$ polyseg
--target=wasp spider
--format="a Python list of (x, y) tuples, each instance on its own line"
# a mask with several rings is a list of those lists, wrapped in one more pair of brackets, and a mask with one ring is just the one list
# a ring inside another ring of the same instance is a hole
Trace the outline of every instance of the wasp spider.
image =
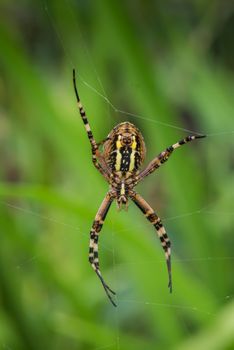
[[(171, 262), (171, 244), (168, 236), (160, 218), (151, 207), (134, 189), (136, 185), (166, 162), (174, 150), (187, 143), (196, 139), (205, 137), (205, 135), (196, 135), (188, 136), (167, 148), (151, 161), (145, 169), (140, 171), (140, 167), (145, 157), (146, 151), (144, 140), (142, 135), (136, 126), (129, 122), (124, 122), (119, 124), (113, 128), (105, 140), (99, 143), (95, 140), (92, 132), (85, 112), (80, 100), (76, 85), (75, 70), (73, 70), (73, 82), (79, 110), (82, 119), (91, 145), (93, 164), (103, 176), (109, 184), (110, 188), (105, 197), (95, 217), (90, 233), (89, 256), (89, 262), (99, 278), (109, 299), (114, 306), (117, 306), (112, 297), (115, 293), (105, 282), (103, 278), (99, 267), (98, 248), (98, 241), (100, 232), (109, 209), (113, 201), (116, 200), (119, 210), (123, 207), (127, 208), (129, 198), (131, 199), (155, 228), (165, 254), (169, 279), (168, 286), (171, 293), (172, 291)], [(103, 145), (103, 151), (99, 151), (100, 145)]]

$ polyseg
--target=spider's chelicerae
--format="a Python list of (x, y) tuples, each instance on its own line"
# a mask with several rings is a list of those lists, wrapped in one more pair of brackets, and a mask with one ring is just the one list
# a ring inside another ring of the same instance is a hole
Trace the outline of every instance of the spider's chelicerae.
[[(129, 122), (124, 122), (119, 124), (113, 128), (105, 140), (99, 143), (95, 140), (86, 115), (78, 94), (75, 77), (75, 70), (73, 70), (73, 82), (79, 110), (91, 145), (93, 164), (108, 182), (110, 187), (95, 217), (90, 233), (89, 256), (89, 262), (99, 278), (109, 299), (114, 306), (117, 306), (112, 297), (115, 293), (105, 282), (100, 271), (98, 253), (98, 241), (100, 232), (109, 209), (113, 201), (116, 200), (118, 208), (127, 208), (129, 198), (133, 201), (155, 228), (165, 254), (169, 279), (168, 286), (171, 293), (172, 291), (171, 262), (171, 244), (161, 220), (151, 207), (134, 189), (136, 185), (166, 162), (174, 150), (187, 143), (196, 139), (205, 137), (205, 135), (196, 135), (188, 136), (167, 148), (151, 161), (143, 171), (139, 169), (145, 157), (146, 150), (143, 136), (136, 126)], [(103, 145), (103, 151), (99, 151), (100, 145)]]

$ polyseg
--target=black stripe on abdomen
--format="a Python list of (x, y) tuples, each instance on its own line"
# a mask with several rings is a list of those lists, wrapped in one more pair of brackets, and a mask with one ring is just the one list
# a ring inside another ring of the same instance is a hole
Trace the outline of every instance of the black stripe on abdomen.
[(130, 159), (132, 151), (131, 147), (121, 147), (120, 150), (121, 156), (121, 160), (120, 171), (124, 171), (125, 172), (129, 171), (131, 158)]

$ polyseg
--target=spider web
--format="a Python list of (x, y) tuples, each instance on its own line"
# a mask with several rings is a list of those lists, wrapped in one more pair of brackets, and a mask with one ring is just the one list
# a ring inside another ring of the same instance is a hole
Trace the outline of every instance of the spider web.
[[(153, 117), (140, 115), (119, 109), (113, 104), (107, 95), (101, 79), (93, 62), (92, 58), (83, 38), (82, 33), (77, 23), (76, 32), (79, 33), (84, 49), (84, 53), (88, 58), (92, 70), (100, 86), (100, 90), (96, 89), (79, 74), (79, 80), (92, 91), (103, 99), (108, 109), (107, 115), (109, 119), (109, 123), (111, 123), (111, 111), (135, 118), (144, 120), (147, 123), (157, 124), (163, 127), (170, 128), (177, 130), (194, 133), (200, 133), (196, 130), (190, 130), (177, 125), (165, 123), (154, 119)], [(99, 250), (103, 250), (111, 254), (115, 287), (120, 283), (119, 270), (129, 265), (134, 265), (137, 269), (138, 265), (144, 265), (146, 269), (156, 263), (165, 264), (165, 258), (140, 261), (117, 262), (116, 255), (116, 237), (119, 232), (123, 232), (125, 230), (117, 230), (113, 228), (111, 239), (107, 239), (103, 236), (101, 240)], [(215, 315), (208, 309), (199, 308), (199, 305), (189, 305), (177, 304), (172, 302), (168, 303), (163, 303), (158, 300), (140, 300), (119, 297), (117, 293), (116, 300), (118, 306), (124, 307), (125, 304), (140, 305), (149, 308), (177, 309), (182, 310), (188, 310), (195, 313), (200, 313), (207, 317), (213, 318)], [(87, 231), (82, 231), (81, 228), (73, 225), (68, 222), (64, 222), (56, 217), (43, 215), (37, 211), (28, 209), (11, 203), (7, 201), (0, 201), (1, 205), (9, 207), (14, 211), (18, 211), (21, 215), (28, 216), (34, 216), (44, 221), (49, 221), (65, 228), (69, 228), (82, 237), (87, 238), (89, 227)], [(161, 217), (165, 225), (167, 221), (180, 220), (189, 216), (200, 216), (205, 215), (222, 216), (234, 216), (234, 211), (224, 211), (222, 212), (213, 210), (211, 202), (209, 205), (195, 210), (168, 217)], [(45, 13), (52, 25), (53, 30), (55, 31), (69, 63), (70, 72), (76, 65), (72, 58), (59, 30), (48, 7), (47, 0), (43, 4)], [(234, 256), (214, 256), (204, 256), (190, 257), (182, 259), (173, 258), (173, 264), (182, 263), (195, 262), (203, 264), (209, 262), (220, 262), (224, 260), (234, 261)], [(94, 348), (94, 350), (109, 349), (114, 347), (118, 350), (121, 350), (120, 323), (120, 310), (117, 308), (112, 310), (115, 317), (115, 338), (113, 342), (108, 344)], [(16, 269), (23, 269), (43, 255), (44, 254), (34, 255), (17, 263)], [(211, 132), (205, 133), (209, 137), (223, 137), (234, 134), (234, 130), (223, 130), (219, 132)], [(232, 299), (234, 294), (229, 294), (220, 298), (219, 302), (222, 303), (227, 300)], [(72, 5), (67, 2), (67, 10), (73, 12)], [(12, 349), (6, 344), (2, 344), (2, 349)], [(141, 229), (145, 229), (147, 224), (150, 228), (152, 226), (148, 223), (145, 223)], [(70, 238), (64, 235), (64, 241)], [(128, 227), (125, 232), (129, 231)]]

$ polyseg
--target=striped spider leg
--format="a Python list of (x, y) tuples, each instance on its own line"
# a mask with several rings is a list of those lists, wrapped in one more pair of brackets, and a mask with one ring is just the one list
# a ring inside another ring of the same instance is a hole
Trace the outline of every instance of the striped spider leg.
[(206, 137), (206, 135), (190, 135), (181, 140), (165, 149), (164, 151), (160, 153), (157, 157), (152, 160), (145, 169), (141, 171), (137, 177), (137, 183), (144, 179), (147, 176), (153, 172), (157, 169), (164, 163), (168, 160), (174, 150), (189, 142), (193, 141), (193, 140)]
[(92, 155), (92, 160), (94, 165), (103, 176), (109, 182), (110, 177), (112, 176), (110, 171), (107, 166), (99, 150), (99, 146), (105, 141), (98, 143), (95, 140), (92, 132), (84, 109), (81, 103), (77, 88), (76, 83), (75, 69), (73, 69), (73, 84), (76, 96), (78, 106), (80, 114), (84, 124), (89, 140), (91, 145)]
[(161, 242), (161, 244), (165, 252), (166, 259), (168, 272), (169, 281), (168, 286), (171, 293), (172, 291), (172, 287), (171, 266), (171, 244), (168, 236), (160, 218), (159, 218), (155, 212), (151, 207), (139, 194), (134, 191), (129, 195), (132, 200), (143, 213), (145, 216), (155, 228), (157, 232), (157, 234)]
[[(171, 245), (165, 229), (160, 219), (151, 207), (139, 194), (134, 191), (134, 187), (147, 176), (152, 173), (168, 160), (173, 151), (183, 145), (198, 138), (206, 137), (204, 135), (195, 135), (189, 136), (170, 146), (153, 159), (144, 170), (139, 170), (145, 158), (146, 150), (143, 137), (139, 129), (133, 124), (129, 122), (124, 122), (117, 125), (112, 129), (107, 137), (100, 143), (96, 142), (93, 135), (85, 112), (79, 97), (76, 85), (75, 74), (75, 70), (73, 70), (73, 84), (80, 113), (91, 145), (92, 155), (92, 160), (94, 165), (109, 184), (110, 188), (103, 201), (95, 217), (90, 234), (89, 257), (89, 262), (99, 278), (109, 299), (114, 306), (116, 305), (112, 298), (115, 293), (105, 282), (101, 274), (99, 266), (98, 249), (98, 243), (99, 235), (105, 219), (112, 202), (116, 200), (118, 209), (127, 208), (129, 198), (136, 204), (146, 217), (154, 226), (163, 248), (165, 252), (169, 281), (168, 286), (171, 293), (172, 291), (171, 260)], [(103, 145), (103, 150), (99, 151), (100, 145)]]
[(113, 198), (110, 192), (108, 192), (103, 201), (95, 217), (91, 230), (90, 234), (89, 255), (89, 263), (90, 261), (92, 267), (96, 273), (100, 280), (109, 299), (114, 306), (116, 306), (115, 302), (114, 302), (110, 293), (114, 294), (115, 296), (115, 293), (105, 282), (101, 274), (99, 267), (98, 246), (98, 244), (99, 234), (101, 230), (106, 216), (113, 200)]

